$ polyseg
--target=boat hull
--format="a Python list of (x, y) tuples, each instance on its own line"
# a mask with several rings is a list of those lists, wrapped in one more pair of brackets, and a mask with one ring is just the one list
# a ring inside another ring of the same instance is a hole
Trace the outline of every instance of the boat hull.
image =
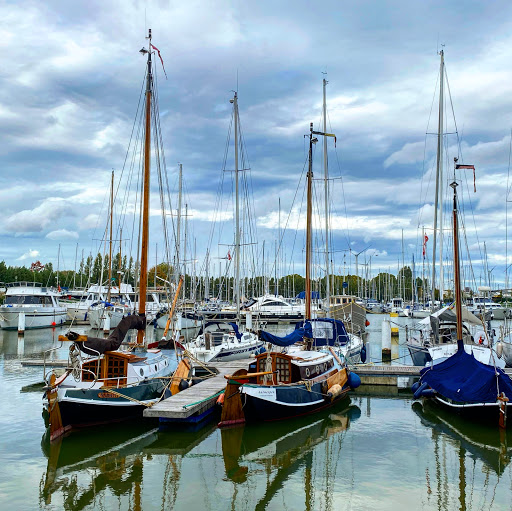
[(66, 308), (60, 308), (48, 310), (37, 310), (27, 308), (13, 307), (5, 307), (0, 309), (0, 327), (7, 330), (18, 330), (20, 312), (25, 314), (25, 329), (30, 329), (54, 327), (63, 324), (66, 320)]
[[(150, 382), (145, 382), (135, 386), (126, 388), (113, 388), (115, 393), (110, 392), (109, 389), (99, 388), (86, 390), (80, 389), (59, 389), (59, 403), (62, 425), (65, 430), (123, 421), (133, 418), (140, 418), (147, 404), (158, 399), (161, 395), (167, 382), (166, 380), (155, 379)], [(129, 399), (118, 396), (117, 392), (126, 395)]]
[(347, 397), (350, 387), (346, 386), (338, 396), (332, 400), (327, 399), (322, 395), (322, 383), (314, 383), (309, 391), (304, 384), (285, 386), (271, 386), (245, 387), (241, 388), (245, 418), (249, 421), (273, 421), (290, 419), (314, 413), (327, 408)]

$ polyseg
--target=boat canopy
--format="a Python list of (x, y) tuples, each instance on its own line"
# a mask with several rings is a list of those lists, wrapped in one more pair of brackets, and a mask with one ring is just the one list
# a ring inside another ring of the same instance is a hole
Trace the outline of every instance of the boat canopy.
[(499, 368), (490, 366), (477, 361), (473, 355), (467, 353), (462, 349), (446, 360), (433, 366), (422, 369), (421, 373), (421, 381), (426, 383), (440, 395), (460, 403), (496, 403), (498, 395), (504, 392), (507, 397), (512, 398), (512, 383), (509, 377)]
[[(444, 321), (449, 322), (449, 321), (456, 322), (455, 306), (455, 302), (452, 303), (435, 312), (426, 318), (423, 319), (418, 323), (427, 325), (431, 324), (431, 318), (436, 318), (440, 321)], [(482, 321), (473, 314), (468, 311), (466, 307), (462, 306), (462, 321), (475, 325), (482, 325)]]
[(309, 320), (304, 323), (297, 323), (295, 326), (295, 331), (284, 337), (279, 337), (264, 331), (260, 331), (260, 337), (264, 342), (268, 342), (282, 347), (289, 346), (297, 342), (301, 341), (304, 337), (313, 339), (316, 346), (326, 346), (344, 345), (349, 342), (349, 337), (342, 321), (328, 318), (317, 318)]
[(303, 326), (299, 325), (298, 327), (296, 324), (296, 329), (285, 337), (279, 337), (265, 331), (260, 331), (260, 339), (264, 341), (278, 346), (285, 347), (290, 346), (302, 340), (304, 337), (311, 338), (313, 337), (313, 333), (311, 324), (308, 320)]

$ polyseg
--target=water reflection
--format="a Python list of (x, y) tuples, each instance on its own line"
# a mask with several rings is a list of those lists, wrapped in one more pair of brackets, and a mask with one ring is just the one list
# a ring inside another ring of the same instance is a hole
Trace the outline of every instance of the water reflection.
[[(47, 459), (47, 468), (40, 481), (40, 507), (56, 505), (65, 509), (81, 510), (112, 497), (127, 499), (133, 509), (172, 509), (176, 503), (180, 481), (183, 477), (183, 460), (192, 450), (219, 435), (221, 440), (220, 449), (224, 465), (226, 480), (234, 483), (232, 499), (236, 500), (237, 486), (247, 482), (248, 478), (265, 474), (266, 487), (257, 492), (263, 495), (255, 500), (255, 509), (264, 509), (275, 495), (300, 468), (305, 470), (304, 488), (307, 501), (314, 492), (311, 482), (314, 449), (324, 443), (328, 454), (325, 462), (331, 466), (334, 478), (344, 433), (361, 414), (360, 409), (348, 399), (329, 411), (299, 420), (266, 424), (254, 425), (219, 431), (213, 423), (198, 431), (186, 430), (160, 431), (143, 423), (113, 430), (107, 427), (80, 431), (51, 444), (46, 432), (41, 443), (43, 452)], [(155, 458), (163, 468), (158, 476), (162, 484), (155, 502), (143, 502), (145, 472), (152, 472)], [(223, 479), (223, 474), (209, 474), (216, 481)]]
[[(258, 471), (258, 466), (262, 466), (267, 476), (267, 485), (263, 497), (256, 503), (255, 510), (264, 509), (289, 478), (293, 474), (301, 467), (305, 468), (304, 488), (306, 500), (305, 505), (307, 510), (311, 508), (309, 501), (311, 497), (311, 470), (313, 463), (313, 451), (315, 447), (327, 441), (332, 437), (336, 437), (340, 448), (343, 437), (343, 432), (347, 430), (351, 422), (357, 419), (361, 414), (360, 409), (347, 400), (334, 410), (299, 420), (260, 424), (221, 430), (222, 448), (226, 477), (236, 483), (245, 483), (249, 475), (249, 465), (254, 466), (253, 471)], [(325, 463), (335, 466), (337, 462), (337, 457), (329, 457)]]
[(412, 406), (414, 411), (420, 418), (423, 425), (431, 429), (433, 438), (441, 434), (447, 436), (455, 448), (460, 448), (466, 454), (473, 459), (482, 461), (486, 467), (495, 472), (498, 476), (502, 474), (511, 461), (512, 449), (508, 448), (512, 440), (512, 433), (510, 429), (505, 431), (497, 427), (472, 422), (429, 401), (423, 403), (415, 402)]

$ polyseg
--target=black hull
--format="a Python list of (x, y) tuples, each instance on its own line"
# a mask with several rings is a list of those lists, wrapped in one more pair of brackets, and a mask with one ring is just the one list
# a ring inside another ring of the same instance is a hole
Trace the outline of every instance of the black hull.
[(341, 394), (332, 400), (322, 399), (321, 401), (313, 403), (300, 403), (298, 402), (293, 405), (286, 405), (276, 402), (272, 402), (247, 395), (242, 397), (242, 402), (245, 403), (244, 410), (246, 421), (255, 422), (260, 421), (267, 422), (284, 420), (301, 417), (308, 415), (330, 408), (344, 399), (347, 398), (350, 387), (345, 387)]
[[(59, 406), (63, 428), (66, 430), (119, 422), (134, 419), (141, 419), (146, 406), (137, 402), (114, 396), (103, 398), (98, 396), (109, 394), (108, 389), (99, 389), (101, 390), (73, 391), (83, 396), (83, 403), (64, 398), (59, 402)], [(156, 401), (161, 396), (166, 382), (156, 380), (150, 383), (122, 389), (112, 388), (117, 392), (122, 392), (132, 399), (139, 401)]]

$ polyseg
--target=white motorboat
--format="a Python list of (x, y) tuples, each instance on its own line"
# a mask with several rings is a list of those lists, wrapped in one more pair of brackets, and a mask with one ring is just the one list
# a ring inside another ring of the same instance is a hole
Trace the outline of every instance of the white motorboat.
[(59, 301), (60, 292), (53, 288), (49, 287), (42, 287), (41, 283), (31, 282), (18, 282), (6, 284), (6, 292), (5, 303), (0, 306), (0, 327), (6, 329), (15, 329), (22, 330), (36, 328), (52, 327), (63, 324), (66, 320), (66, 307), (61, 305)]

